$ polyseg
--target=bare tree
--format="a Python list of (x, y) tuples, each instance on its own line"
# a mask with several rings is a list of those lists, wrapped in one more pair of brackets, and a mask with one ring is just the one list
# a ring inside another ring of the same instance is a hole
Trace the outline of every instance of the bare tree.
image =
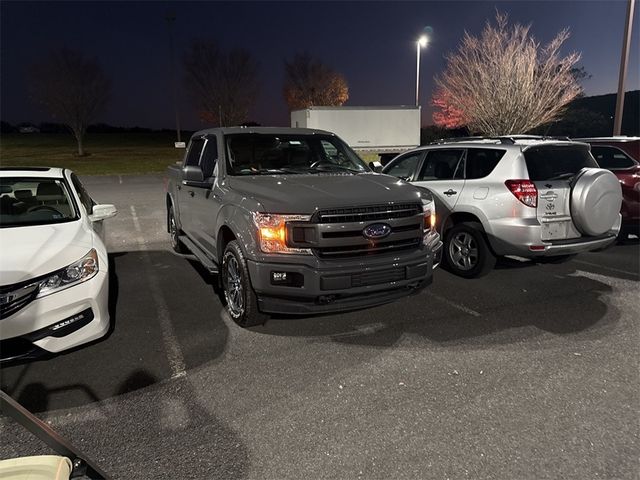
[(574, 66), (581, 56), (576, 52), (561, 58), (559, 50), (569, 35), (568, 29), (562, 30), (547, 46), (541, 46), (529, 33), (530, 27), (518, 24), (509, 28), (507, 15), (497, 12), (495, 27), (488, 22), (479, 38), (466, 33), (457, 51), (447, 56), (447, 66), (445, 72), (436, 79), (437, 89), (433, 99), (446, 101), (442, 114), (446, 119), (446, 107), (461, 112), (462, 121), (471, 131), (489, 135), (523, 133), (559, 118), (568, 103), (580, 94), (582, 90), (574, 75)]
[(295, 54), (291, 62), (285, 61), (285, 77), (284, 96), (290, 110), (294, 110), (314, 106), (339, 106), (344, 104), (349, 97), (348, 85), (344, 76), (318, 60), (313, 58), (307, 53)]
[(258, 69), (257, 64), (249, 52), (242, 49), (237, 49), (226, 52), (220, 49), (212, 40), (197, 40), (192, 43), (183, 60), (186, 87), (199, 109), (201, 121), (221, 126), (238, 125), (247, 120), (249, 110), (256, 100), (258, 93), (257, 73)]
[(33, 100), (48, 111), (56, 120), (66, 125), (76, 138), (79, 156), (84, 156), (83, 139), (88, 126), (104, 109), (110, 96), (111, 88), (111, 83), (96, 59), (86, 57), (80, 52), (64, 48), (49, 53), (46, 58), (31, 67), (29, 74), (30, 93)]

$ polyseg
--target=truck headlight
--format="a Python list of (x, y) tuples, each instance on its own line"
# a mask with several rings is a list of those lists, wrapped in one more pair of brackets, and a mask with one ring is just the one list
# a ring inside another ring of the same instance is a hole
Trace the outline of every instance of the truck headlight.
[(431, 201), (427, 203), (423, 203), (423, 243), (428, 246), (433, 239), (433, 236), (436, 232), (436, 216), (435, 203)]
[(95, 249), (91, 249), (84, 257), (66, 267), (54, 272), (39, 282), (39, 291), (37, 298), (43, 297), (61, 290), (86, 281), (96, 275), (99, 269), (99, 265), (97, 253)]
[(435, 203), (431, 202), (427, 204), (423, 204), (423, 209), (424, 223), (423, 221), (424, 229), (424, 233), (432, 232), (436, 230), (436, 214)]
[(258, 230), (258, 234), (261, 252), (268, 253), (302, 254), (311, 255), (311, 249), (292, 248), (287, 246), (287, 233), (286, 222), (303, 222), (311, 220), (309, 215), (274, 214), (262, 213), (253, 213), (253, 220)]

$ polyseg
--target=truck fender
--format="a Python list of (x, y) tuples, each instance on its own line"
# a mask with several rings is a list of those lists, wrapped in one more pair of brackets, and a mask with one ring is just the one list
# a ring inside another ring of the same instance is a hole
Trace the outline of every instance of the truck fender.
[(173, 208), (177, 226), (179, 230), (181, 228), (180, 215), (178, 204), (173, 197), (173, 195), (171, 192), (167, 192), (166, 197), (166, 224), (167, 232), (169, 232), (169, 211), (170, 207), (174, 207)]
[(224, 244), (220, 234), (224, 227), (228, 228), (233, 234), (246, 258), (255, 259), (259, 251), (259, 241), (256, 228), (254, 224), (251, 212), (236, 205), (224, 205), (218, 214), (216, 225), (218, 234), (216, 239), (217, 249), (216, 254), (219, 260), (224, 252)]

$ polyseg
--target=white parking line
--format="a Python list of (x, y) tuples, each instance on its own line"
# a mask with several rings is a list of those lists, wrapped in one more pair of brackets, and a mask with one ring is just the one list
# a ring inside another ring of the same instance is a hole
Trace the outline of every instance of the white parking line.
[(632, 272), (620, 269), (605, 266), (590, 262), (588, 262), (580, 260), (571, 260), (575, 263), (577, 263), (592, 266), (606, 270), (631, 275), (638, 275), (638, 272)]
[(149, 290), (155, 303), (162, 336), (168, 361), (172, 372), (171, 378), (182, 377), (186, 375), (186, 368), (183, 355), (178, 341), (175, 335), (171, 321), (168, 307), (162, 293), (157, 276), (154, 271), (151, 260), (147, 251), (147, 246), (143, 236), (139, 220), (134, 206), (130, 206), (131, 213), (134, 226), (138, 234), (137, 241), (140, 247), (141, 253), (148, 267), (149, 276), (148, 281)]
[(480, 317), (481, 315), (480, 313), (465, 306), (456, 303), (446, 298), (440, 296), (430, 291), (425, 292), (430, 296), (446, 304), (463, 312), (473, 316)]

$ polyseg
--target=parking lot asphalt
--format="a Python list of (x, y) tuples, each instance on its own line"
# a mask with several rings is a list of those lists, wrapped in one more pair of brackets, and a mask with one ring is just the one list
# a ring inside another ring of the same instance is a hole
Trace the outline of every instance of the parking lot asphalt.
[[(599, 253), (584, 254), (565, 264), (549, 265), (507, 259), (483, 279), (465, 280), (438, 269), (432, 286), (415, 296), (368, 310), (308, 318), (272, 318), (263, 326), (242, 330), (228, 318), (216, 293), (216, 281), (194, 262), (168, 251), (162, 177), (90, 177), (83, 180), (97, 201), (116, 204), (120, 213), (108, 223), (114, 331), (100, 342), (54, 358), (4, 368), (1, 372), (2, 389), (37, 413), (116, 478), (327, 479), (509, 478), (514, 479), (636, 479), (640, 470), (640, 338), (639, 317), (640, 245), (637, 238)], [(7, 418), (0, 418), (0, 458), (44, 452), (46, 448)]]

